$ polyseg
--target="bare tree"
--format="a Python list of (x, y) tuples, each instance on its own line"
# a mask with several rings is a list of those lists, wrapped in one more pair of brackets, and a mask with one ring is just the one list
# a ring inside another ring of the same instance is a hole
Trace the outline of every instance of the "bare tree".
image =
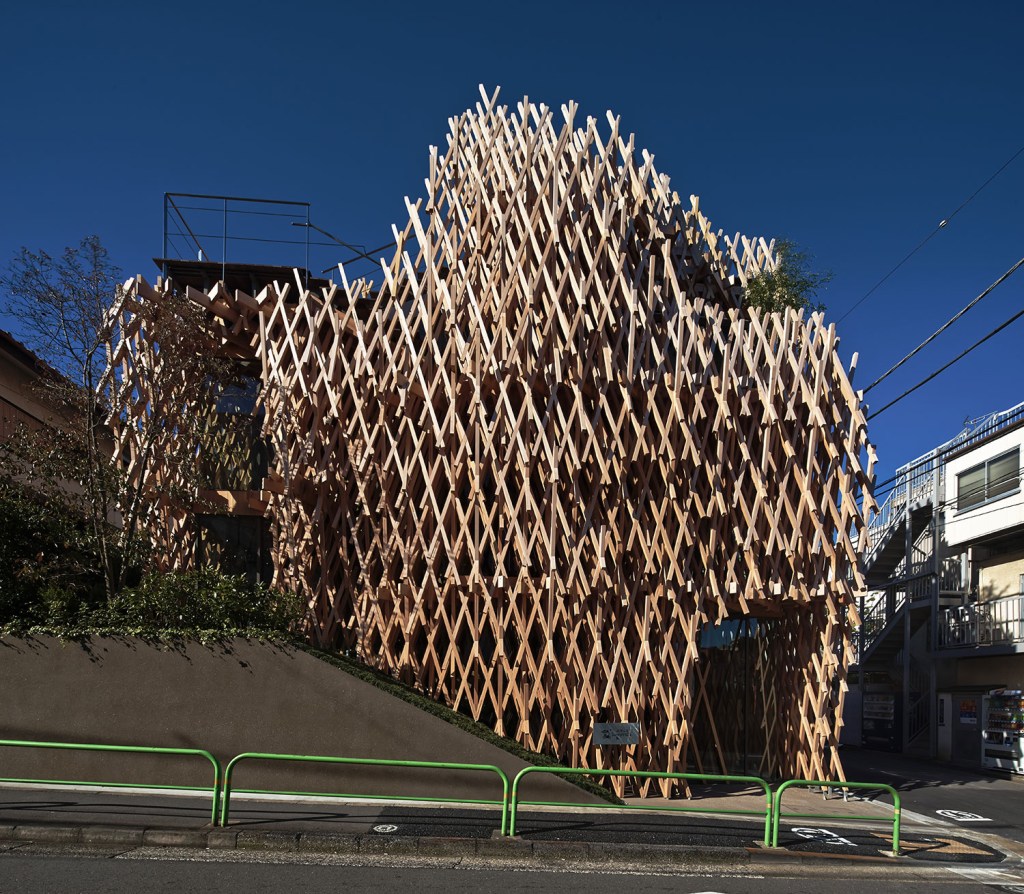
[(37, 383), (42, 403), (52, 411), (48, 426), (39, 431), (26, 431), (5, 447), (6, 472), (38, 494), (71, 506), (87, 522), (92, 547), (100, 553), (109, 594), (114, 563), (106, 530), (111, 483), (109, 444), (104, 445), (104, 410), (96, 398), (97, 385), (105, 367), (108, 308), (115, 295), (120, 272), (97, 237), (91, 235), (56, 257), (24, 248), (14, 257), (1, 280), (12, 299), (10, 311), (19, 323), (19, 336), (50, 366)]
[[(90, 546), (101, 562), (107, 598), (123, 588), (128, 574), (145, 566), (154, 543), (152, 519), (167, 503), (195, 501), (198, 492), (200, 447), (214, 415), (214, 404), (226, 370), (207, 331), (204, 311), (180, 295), (165, 289), (159, 301), (139, 303), (120, 284), (120, 272), (97, 237), (91, 235), (56, 257), (22, 248), (0, 279), (12, 299), (10, 311), (19, 323), (19, 336), (51, 367), (39, 380), (42, 402), (53, 410), (49, 425), (38, 431), (25, 431), (3, 449), (0, 472), (46, 498), (69, 506), (82, 520)], [(156, 468), (173, 469), (175, 474), (160, 476)]]

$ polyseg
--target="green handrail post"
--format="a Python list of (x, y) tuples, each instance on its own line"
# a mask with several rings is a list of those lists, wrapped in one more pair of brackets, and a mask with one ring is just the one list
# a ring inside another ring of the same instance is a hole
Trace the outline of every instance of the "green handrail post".
[[(765, 808), (764, 844), (768, 846), (773, 808), (773, 798), (770, 786), (761, 777), (687, 773), (675, 772), (600, 769), (551, 767), (529, 766), (522, 769), (513, 780), (509, 809), (508, 836), (514, 836), (519, 802), (519, 785), (522, 778), (531, 773), (544, 773), (564, 775), (619, 776), (646, 778), (670, 779), (705, 782), (726, 782), (758, 785), (765, 794), (766, 803)], [(717, 810), (700, 807), (689, 808), (679, 807), (663, 807), (651, 808), (633, 807), (627, 809), (655, 809), (670, 812), (695, 812), (753, 816), (759, 815), (761, 811), (739, 810)], [(600, 805), (567, 803), (565, 807), (596, 807), (603, 809)], [(618, 805), (605, 805), (610, 809)]]
[[(185, 756), (201, 756), (210, 761), (214, 770), (214, 780), (212, 788), (212, 803), (211, 824), (216, 826), (219, 813), (222, 776), (222, 769), (219, 760), (210, 752), (204, 749), (145, 746), (112, 745), (88, 743), (75, 743), (6, 739), (0, 739), (0, 746), (13, 747), (28, 747), (53, 749), (150, 754), (163, 754)], [(92, 784), (86, 781), (66, 782), (60, 784)], [(54, 780), (37, 780), (43, 782)]]
[[(779, 829), (782, 812), (782, 796), (785, 790), (792, 787), (822, 787), (879, 790), (887, 791), (892, 795), (894, 808), (893, 823), (893, 841), (892, 854), (897, 857), (900, 852), (901, 801), (898, 792), (893, 786), (884, 783), (844, 782), (796, 779), (783, 782), (776, 791), (772, 822), (772, 830), (771, 847), (778, 847)], [(800, 814), (801, 817), (848, 818), (841, 815), (825, 814)], [(879, 821), (872, 817), (860, 817), (868, 821)]]
[(501, 835), (505, 836), (507, 826), (510, 783), (507, 774), (498, 766), (455, 762), (444, 762), (320, 756), (253, 752), (247, 752), (235, 756), (227, 764), (223, 774), (220, 825), (227, 826), (229, 819), (231, 781), (234, 768), (241, 760), (272, 760), (357, 765), (428, 769), (480, 771), (496, 773), (502, 783), (501, 818)]

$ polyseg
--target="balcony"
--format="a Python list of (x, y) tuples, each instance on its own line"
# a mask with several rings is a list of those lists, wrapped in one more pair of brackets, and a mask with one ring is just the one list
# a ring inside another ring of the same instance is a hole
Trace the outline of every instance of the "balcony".
[(939, 622), (939, 648), (958, 648), (976, 646), (1009, 645), (1024, 642), (1024, 592), (1010, 596), (948, 609), (941, 614)]

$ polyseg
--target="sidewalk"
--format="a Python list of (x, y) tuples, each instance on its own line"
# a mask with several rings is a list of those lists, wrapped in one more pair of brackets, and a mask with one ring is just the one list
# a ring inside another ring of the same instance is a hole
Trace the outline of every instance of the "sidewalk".
[[(892, 811), (889, 804), (795, 789), (785, 792), (779, 849), (763, 847), (765, 795), (758, 788), (723, 795), (700, 790), (688, 801), (649, 799), (628, 802), (644, 810), (613, 807), (597, 809), (521, 806), (516, 838), (499, 836), (500, 810), (496, 807), (410, 804), (323, 799), (253, 800), (239, 793), (233, 801), (231, 826), (224, 829), (209, 826), (210, 800), (193, 794), (128, 793), (106, 789), (0, 787), (0, 849), (20, 848), (28, 843), (116, 848), (173, 847), (323, 853), (362, 856), (481, 858), (529, 864), (553, 861), (605, 865), (682, 865), (841, 858), (911, 866), (921, 859), (954, 863), (998, 863), (1022, 849), (978, 832), (904, 819), (901, 858), (891, 857)], [(655, 809), (681, 806), (700, 812), (662, 813)], [(760, 817), (722, 813), (732, 811), (760, 811)]]

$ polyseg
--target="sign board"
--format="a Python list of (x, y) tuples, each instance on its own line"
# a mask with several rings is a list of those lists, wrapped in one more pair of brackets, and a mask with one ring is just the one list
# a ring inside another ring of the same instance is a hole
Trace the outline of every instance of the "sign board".
[(888, 693), (866, 693), (863, 699), (863, 718), (868, 719), (893, 721), (895, 714), (895, 697)]
[(966, 725), (977, 726), (977, 701), (974, 699), (961, 699), (959, 709), (959, 721), (961, 725)]
[(594, 723), (594, 743), (600, 746), (637, 744), (639, 740), (639, 723), (602, 723)]

